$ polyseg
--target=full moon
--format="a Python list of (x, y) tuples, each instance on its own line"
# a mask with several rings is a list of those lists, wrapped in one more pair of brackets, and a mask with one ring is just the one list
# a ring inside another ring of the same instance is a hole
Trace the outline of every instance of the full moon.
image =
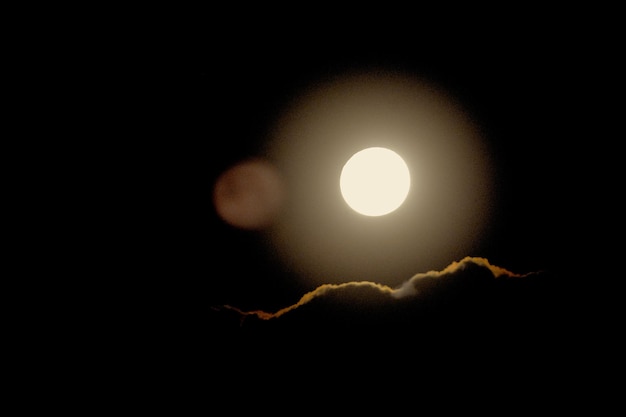
[(345, 163), (340, 176), (340, 190), (345, 201), (354, 211), (367, 216), (380, 216), (388, 214), (396, 210), (405, 200), (410, 190), (410, 172), (404, 160), (395, 152), (389, 149), (381, 147), (370, 147), (357, 152)]

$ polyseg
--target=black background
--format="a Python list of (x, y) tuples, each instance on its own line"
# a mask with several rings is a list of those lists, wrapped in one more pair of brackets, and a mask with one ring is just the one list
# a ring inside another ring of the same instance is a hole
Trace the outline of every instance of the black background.
[[(604, 58), (580, 30), (544, 24), (533, 27), (501, 25), (497, 28), (462, 27), (429, 36), (410, 29), (360, 32), (351, 30), (313, 33), (298, 26), (252, 30), (241, 36), (225, 35), (208, 27), (177, 34), (151, 46), (152, 66), (137, 76), (148, 111), (138, 156), (143, 162), (138, 194), (146, 186), (155, 200), (153, 205), (136, 213), (139, 234), (148, 248), (145, 262), (154, 273), (149, 288), (158, 288), (158, 303), (182, 305), (201, 317), (205, 309), (222, 304), (276, 310), (296, 301), (308, 288), (294, 284), (292, 272), (284, 269), (267, 248), (267, 237), (263, 233), (238, 230), (223, 223), (216, 215), (211, 203), (212, 184), (221, 172), (236, 161), (261, 153), (273, 124), (294, 98), (308, 87), (350, 71), (399, 71), (441, 86), (462, 104), (491, 149), (496, 184), (493, 219), (478, 252), (466, 255), (488, 258), (491, 263), (518, 273), (567, 269), (572, 254), (582, 250), (581, 235), (586, 226), (576, 220), (580, 209), (577, 202), (587, 182), (578, 167), (588, 133), (594, 101), (590, 99), (598, 79), (597, 70)], [(268, 288), (262, 278), (272, 276), (273, 287)]]
[[(596, 327), (596, 307), (604, 302), (608, 289), (595, 269), (603, 230), (598, 205), (603, 194), (596, 181), (615, 134), (599, 134), (610, 115), (605, 95), (614, 85), (605, 79), (616, 51), (582, 20), (567, 19), (560, 10), (547, 17), (545, 11), (496, 17), (491, 11), (480, 20), (460, 15), (461, 24), (436, 16), (395, 9), (392, 16), (407, 13), (408, 20), (361, 21), (355, 17), (332, 22), (305, 14), (277, 14), (270, 20), (245, 9), (246, 21), (239, 12), (225, 17), (220, 12), (205, 14), (181, 30), (159, 22), (155, 32), (141, 32), (113, 62), (98, 62), (109, 70), (96, 90), (112, 99), (94, 127), (105, 136), (101, 149), (110, 158), (103, 173), (112, 201), (97, 200), (107, 213), (94, 219), (105, 246), (85, 248), (87, 252), (99, 251), (97, 268), (105, 272), (82, 302), (90, 303), (92, 295), (105, 301), (97, 314), (105, 323), (93, 342), (105, 350), (96, 360), (120, 370), (116, 382), (132, 371), (155, 380), (157, 385), (184, 387), (185, 395), (204, 398), (207, 385), (214, 398), (246, 384), (246, 393), (256, 391), (254, 383), (277, 375), (275, 366), (244, 343), (234, 355), (228, 351), (239, 342), (235, 331), (212, 328), (217, 322), (206, 319), (214, 307), (228, 304), (245, 309), (277, 310), (297, 301), (309, 288), (294, 284), (292, 272), (284, 269), (267, 249), (265, 234), (236, 230), (218, 219), (211, 204), (211, 189), (217, 176), (232, 163), (261, 152), (274, 121), (303, 89), (351, 70), (400, 71), (439, 84), (460, 102), (480, 128), (492, 154), (496, 185), (493, 215), (486, 236), (470, 256), (486, 257), (492, 264), (520, 273), (548, 269), (568, 282), (567, 303), (555, 304), (556, 320), (575, 330), (566, 341), (544, 351), (539, 337), (509, 353), (508, 346), (487, 346), (485, 358), (498, 349), (499, 356), (492, 369), (517, 372), (505, 379), (514, 383), (527, 365), (533, 363), (525, 375), (539, 379), (553, 371), (566, 381), (575, 370), (566, 353), (575, 342), (576, 359), (583, 358), (589, 340), (604, 351), (603, 329)], [(273, 355), (289, 371), (278, 375), (277, 382), (286, 383), (282, 376), (308, 377), (309, 361), (319, 353), (311, 350), (308, 341), (328, 340), (326, 356), (336, 358), (338, 365), (351, 364), (349, 382), (370, 383), (371, 370), (385, 368), (389, 373), (366, 388), (384, 388), (403, 374), (403, 368), (355, 363), (349, 352), (334, 349), (333, 338), (314, 334), (284, 354), (282, 349)], [(483, 363), (469, 358), (455, 345), (440, 358), (455, 364), (470, 363), (467, 381), (485, 371)], [(429, 357), (410, 358), (399, 343), (384, 350), (411, 365), (412, 375), (418, 375)], [(316, 374), (323, 379), (331, 375), (337, 391), (344, 388), (335, 377), (344, 371), (327, 370), (321, 362)], [(544, 374), (535, 359), (559, 359), (559, 366)], [(375, 352), (376, 335), (366, 351), (371, 359)], [(584, 366), (595, 367), (594, 358), (584, 357)], [(273, 400), (274, 384), (263, 391)], [(560, 306), (579, 308), (573, 316)], [(550, 389), (551, 378), (544, 378), (543, 388)], [(301, 391), (307, 402), (314, 391)], [(552, 334), (552, 327), (546, 326), (541, 335)], [(515, 396), (516, 405), (528, 398)], [(474, 340), (458, 340), (466, 347)], [(293, 351), (300, 360), (292, 363)]]

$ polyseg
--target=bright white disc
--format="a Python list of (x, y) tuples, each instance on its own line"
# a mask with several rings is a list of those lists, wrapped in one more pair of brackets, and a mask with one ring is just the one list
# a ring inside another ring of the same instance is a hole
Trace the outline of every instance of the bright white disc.
[(379, 147), (371, 147), (359, 151), (350, 158), (343, 167), (340, 178), (340, 187), (343, 198), (352, 209), (361, 214), (368, 216), (381, 216), (393, 212), (406, 200), (410, 187), (410, 175), (408, 167), (403, 159), (396, 153), (390, 149)]

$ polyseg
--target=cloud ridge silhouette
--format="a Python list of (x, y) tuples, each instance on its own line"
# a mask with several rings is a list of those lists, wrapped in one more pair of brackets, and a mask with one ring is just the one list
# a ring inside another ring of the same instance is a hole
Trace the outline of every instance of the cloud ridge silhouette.
[[(245, 311), (231, 305), (224, 305), (223, 308), (238, 313), (242, 319), (253, 316), (262, 320), (269, 320), (281, 317), (311, 303), (325, 298), (343, 300), (347, 303), (352, 303), (357, 299), (362, 303), (369, 298), (371, 302), (390, 304), (393, 300), (410, 299), (425, 295), (433, 292), (433, 286), (438, 286), (444, 279), (468, 280), (470, 276), (474, 277), (474, 285), (479, 279), (487, 283), (495, 279), (523, 278), (539, 273), (533, 272), (522, 274), (514, 273), (502, 267), (491, 264), (486, 258), (468, 256), (458, 261), (453, 262), (440, 271), (433, 270), (423, 273), (416, 274), (396, 288), (370, 281), (354, 281), (338, 284), (322, 284), (304, 295), (295, 303), (273, 312), (258, 310)], [(449, 286), (444, 286), (438, 291), (446, 291)]]

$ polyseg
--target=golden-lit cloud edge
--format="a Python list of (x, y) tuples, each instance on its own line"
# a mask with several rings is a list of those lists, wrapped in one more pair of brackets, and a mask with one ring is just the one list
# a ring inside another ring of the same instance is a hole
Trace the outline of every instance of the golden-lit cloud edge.
[(396, 288), (370, 281), (354, 281), (338, 284), (322, 284), (304, 295), (294, 304), (273, 312), (269, 312), (261, 310), (244, 311), (231, 305), (224, 305), (223, 308), (237, 312), (243, 317), (254, 316), (263, 320), (269, 320), (280, 317), (308, 303), (317, 298), (342, 290), (363, 288), (376, 290), (382, 295), (400, 299), (419, 295), (418, 285), (420, 281), (429, 278), (439, 278), (453, 274), (470, 267), (479, 267), (488, 270), (495, 279), (502, 278), (521, 278), (538, 273), (534, 272), (523, 274), (518, 274), (501, 267), (492, 264), (485, 258), (467, 256), (459, 261), (455, 261), (440, 271), (433, 270), (423, 273), (419, 273), (413, 276)]

